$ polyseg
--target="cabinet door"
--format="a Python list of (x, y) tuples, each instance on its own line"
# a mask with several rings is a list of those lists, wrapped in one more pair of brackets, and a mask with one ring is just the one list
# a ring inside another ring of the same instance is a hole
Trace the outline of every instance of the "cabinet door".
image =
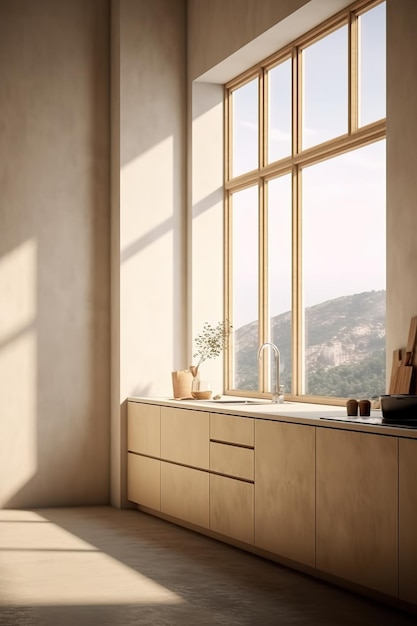
[(397, 596), (398, 572), (398, 439), (393, 437), (325, 428), (317, 428), (317, 545), (317, 568), (342, 578), (393, 596)]
[(160, 510), (160, 461), (155, 459), (138, 455), (139, 454), (128, 453), (127, 482), (127, 494), (128, 500), (158, 511)]
[(159, 458), (160, 454), (160, 406), (134, 402), (128, 402), (128, 450), (134, 452), (140, 453)]
[(399, 570), (399, 598), (405, 601), (417, 603), (417, 491), (416, 487), (417, 467), (417, 440), (407, 439), (399, 439), (399, 446)]
[(161, 462), (161, 511), (166, 514), (179, 519), (205, 528), (209, 528), (209, 473), (191, 468), (164, 462)]
[(169, 407), (161, 407), (161, 458), (167, 460), (194, 467), (208, 470), (209, 466), (209, 413), (184, 409), (180, 409)]
[(256, 420), (255, 427), (255, 546), (284, 557), (311, 566), (315, 566), (315, 428), (309, 426), (276, 422), (264, 420)]
[(212, 474), (210, 477), (210, 530), (252, 545), (254, 541), (254, 484)]

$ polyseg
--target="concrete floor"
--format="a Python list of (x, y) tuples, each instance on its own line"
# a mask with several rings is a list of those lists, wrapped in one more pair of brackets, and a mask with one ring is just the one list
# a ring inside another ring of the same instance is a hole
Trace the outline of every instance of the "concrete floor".
[(416, 618), (372, 602), (210, 539), (133, 510), (122, 511), (107, 507), (84, 507), (26, 511), (0, 510), (0, 626), (120, 626), (147, 625), (210, 626), (214, 625), (305, 626), (407, 626), (417, 623)]

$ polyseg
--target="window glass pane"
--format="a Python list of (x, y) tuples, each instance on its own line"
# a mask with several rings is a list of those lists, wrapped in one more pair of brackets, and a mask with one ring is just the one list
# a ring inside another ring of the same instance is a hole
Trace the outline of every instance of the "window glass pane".
[(386, 19), (385, 2), (359, 16), (359, 125), (362, 126), (386, 117)]
[(345, 25), (303, 50), (303, 110), (302, 143), (303, 149), (313, 146), (346, 133), (348, 129), (348, 29)]
[(234, 350), (234, 388), (257, 390), (258, 366), (257, 359), (258, 337), (258, 186), (234, 193), (232, 197), (232, 226), (233, 268), (232, 272), (233, 290), (233, 325), (235, 341)]
[(365, 398), (385, 393), (385, 281), (386, 254), (385, 144), (384, 140), (303, 169), (303, 258), (305, 337), (305, 393), (312, 395)]
[(269, 113), (268, 128), (268, 163), (272, 162), (291, 155), (292, 106), (291, 69), (291, 60), (289, 59), (268, 72)]
[[(292, 186), (291, 175), (287, 175), (268, 181), (268, 249), (270, 324), (270, 333), (271, 341), (276, 344), (280, 351), (281, 358), (280, 371), (280, 382), (284, 385), (286, 394), (291, 391), (291, 381), (292, 367), (291, 350), (292, 325), (291, 312), (292, 242), (292, 213), (291, 190)], [(273, 371), (271, 380), (275, 380), (275, 372)]]
[(233, 118), (233, 125), (232, 134), (233, 138), (232, 161), (232, 176), (235, 177), (257, 168), (258, 166), (258, 77), (233, 92), (232, 100)]

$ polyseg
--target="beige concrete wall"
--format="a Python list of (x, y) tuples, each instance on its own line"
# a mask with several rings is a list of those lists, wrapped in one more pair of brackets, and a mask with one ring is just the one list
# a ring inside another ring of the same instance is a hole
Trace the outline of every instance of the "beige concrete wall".
[(417, 267), (417, 175), (417, 54), (416, 37), (417, 23), (417, 3), (413, 0), (387, 0), (387, 365), (390, 372), (392, 350), (406, 345), (410, 320), (411, 316), (417, 315), (417, 283), (416, 279)]
[(186, 336), (187, 320), (186, 297), (186, 199), (185, 195), (186, 127), (185, 34), (186, 18), (185, 0), (118, 0), (113, 5), (113, 42), (118, 48), (113, 54), (114, 69), (112, 84), (113, 119), (117, 127), (117, 110), (119, 117), (118, 155), (112, 154), (112, 180), (118, 187), (112, 193), (112, 210), (119, 233), (113, 233), (112, 264), (114, 296), (113, 305), (118, 308), (119, 321), (113, 326), (113, 359), (119, 359), (120, 367), (112, 380), (112, 502), (118, 506), (125, 500), (125, 425), (124, 400), (130, 396), (172, 396), (171, 371), (186, 366)]
[(107, 503), (109, 496), (109, 105), (109, 0), (1, 0), (0, 5), (0, 338), (0, 507), (25, 507)]

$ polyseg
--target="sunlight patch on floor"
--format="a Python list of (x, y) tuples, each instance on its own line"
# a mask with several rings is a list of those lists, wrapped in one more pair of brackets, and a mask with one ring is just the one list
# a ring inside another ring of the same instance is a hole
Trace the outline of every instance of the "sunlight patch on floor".
[(178, 604), (183, 602), (181, 597), (137, 571), (62, 528), (31, 512), (1, 511), (0, 520), (0, 606), (27, 604), (34, 606), (41, 605), (123, 604), (127, 603)]

